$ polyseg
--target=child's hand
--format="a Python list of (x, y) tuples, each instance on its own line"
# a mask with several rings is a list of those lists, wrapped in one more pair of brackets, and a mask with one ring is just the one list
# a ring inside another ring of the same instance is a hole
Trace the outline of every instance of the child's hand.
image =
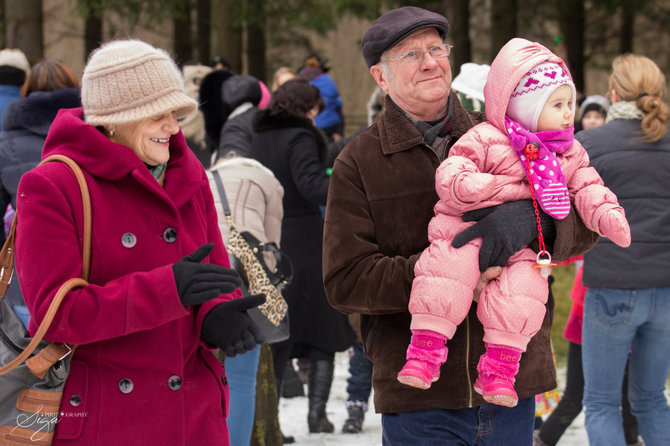
[(598, 232), (609, 239), (616, 244), (622, 247), (629, 247), (631, 243), (631, 237), (630, 228), (625, 216), (625, 212), (621, 206), (617, 206), (610, 209), (600, 217), (598, 227), (599, 225)]
[(490, 267), (481, 273), (473, 293), (473, 300), (478, 302), (481, 293), (486, 286), (491, 280), (496, 279), (500, 275), (502, 271), (502, 267), (498, 266)]

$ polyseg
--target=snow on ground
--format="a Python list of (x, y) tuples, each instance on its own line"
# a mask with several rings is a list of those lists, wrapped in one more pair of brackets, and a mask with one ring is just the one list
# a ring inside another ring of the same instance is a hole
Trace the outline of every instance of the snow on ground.
[[(335, 432), (331, 434), (309, 434), (306, 418), (308, 402), (306, 397), (286, 398), (281, 398), (279, 416), (282, 429), (285, 435), (291, 435), (295, 437), (297, 446), (307, 445), (312, 446), (375, 446), (381, 445), (381, 415), (374, 413), (371, 396), (370, 407), (366, 414), (362, 434), (345, 434), (340, 431), (347, 416), (345, 404), (347, 398), (346, 389), (346, 381), (348, 377), (348, 356), (346, 352), (336, 353), (335, 364), (335, 374), (327, 409), (328, 418), (335, 426)], [(556, 446), (580, 446), (589, 445), (584, 427), (584, 417), (583, 412), (571, 425)], [(565, 377), (564, 369), (558, 371), (559, 380)]]

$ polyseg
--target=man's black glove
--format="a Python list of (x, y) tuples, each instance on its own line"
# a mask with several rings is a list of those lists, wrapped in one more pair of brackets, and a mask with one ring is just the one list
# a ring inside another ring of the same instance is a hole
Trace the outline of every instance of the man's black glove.
[(259, 328), (247, 313), (248, 309), (255, 307), (264, 303), (266, 299), (265, 294), (261, 294), (238, 298), (215, 306), (205, 317), (202, 326), (202, 336), (208, 341), (224, 351), (226, 357), (232, 357), (238, 354), (244, 353), (252, 349), (258, 344), (264, 342), (264, 338)]
[[(463, 221), (469, 222), (474, 221), (478, 222), (456, 235), (451, 245), (458, 249), (477, 237), (482, 237), (482, 243), (479, 254), (479, 267), (481, 272), (492, 266), (504, 266), (512, 255), (528, 245), (539, 236), (532, 200), (522, 200), (502, 204), (469, 212), (463, 216)], [(538, 207), (544, 241), (547, 248), (552, 245), (555, 237), (555, 229), (554, 220)]]
[(172, 267), (179, 296), (184, 306), (201, 304), (215, 298), (221, 294), (231, 293), (241, 285), (242, 281), (237, 271), (214, 264), (205, 264), (199, 263), (210, 254), (214, 246), (210, 243), (202, 246), (188, 256), (176, 262)]

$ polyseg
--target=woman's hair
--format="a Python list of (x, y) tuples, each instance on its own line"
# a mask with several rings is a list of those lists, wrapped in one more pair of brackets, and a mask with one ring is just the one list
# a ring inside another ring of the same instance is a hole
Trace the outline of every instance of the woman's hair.
[(655, 142), (663, 138), (667, 132), (667, 122), (670, 118), (669, 107), (662, 101), (662, 97), (665, 92), (665, 77), (657, 65), (650, 59), (644, 56), (632, 54), (623, 54), (614, 59), (612, 65), (612, 72), (609, 83), (610, 89), (615, 91), (620, 101), (634, 101), (638, 109), (642, 111), (645, 115), (642, 121), (642, 130), (644, 134), (644, 141)]
[(54, 59), (46, 59), (34, 65), (30, 71), (21, 89), (20, 93), (21, 97), (26, 97), (31, 93), (35, 91), (51, 91), (71, 87), (80, 88), (79, 82), (68, 67)]
[(310, 84), (309, 81), (303, 78), (296, 78), (288, 81), (281, 85), (273, 94), (267, 108), (270, 115), (285, 115), (304, 118), (313, 107), (318, 107), (320, 113), (325, 107), (325, 105), (318, 88)]
[(271, 90), (272, 92), (276, 91), (279, 86), (280, 86), (279, 81), (280, 77), (285, 74), (289, 74), (293, 75), (293, 78), (297, 76), (294, 70), (286, 66), (280, 66), (275, 72), (273, 76), (273, 78), (271, 86)]

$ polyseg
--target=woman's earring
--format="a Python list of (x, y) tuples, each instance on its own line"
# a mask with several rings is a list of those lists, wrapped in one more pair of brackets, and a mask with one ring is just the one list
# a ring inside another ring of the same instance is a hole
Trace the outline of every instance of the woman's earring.
[(114, 129), (110, 129), (109, 132), (109, 134), (110, 136), (114, 136)]

